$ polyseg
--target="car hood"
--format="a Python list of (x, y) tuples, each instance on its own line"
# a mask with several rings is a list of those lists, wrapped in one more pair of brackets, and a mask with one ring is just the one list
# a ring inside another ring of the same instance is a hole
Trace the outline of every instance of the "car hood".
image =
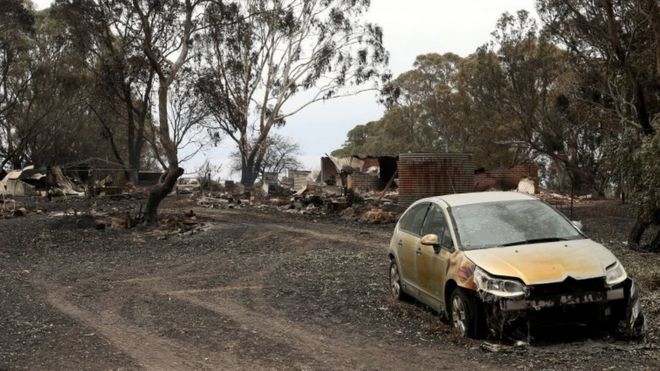
[(493, 275), (518, 278), (528, 285), (558, 282), (563, 282), (568, 276), (577, 279), (584, 279), (604, 276), (606, 267), (616, 262), (616, 258), (610, 251), (600, 244), (588, 239), (577, 240), (491, 248), (465, 251), (465, 256), (478, 266)]

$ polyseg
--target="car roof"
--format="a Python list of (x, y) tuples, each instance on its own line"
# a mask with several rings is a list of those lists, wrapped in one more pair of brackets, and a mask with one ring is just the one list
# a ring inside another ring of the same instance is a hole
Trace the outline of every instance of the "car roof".
[(468, 193), (452, 194), (427, 198), (417, 201), (421, 202), (427, 201), (444, 202), (451, 207), (470, 204), (504, 201), (527, 200), (536, 200), (536, 198), (527, 194), (515, 192), (488, 191), (486, 192), (478, 192)]

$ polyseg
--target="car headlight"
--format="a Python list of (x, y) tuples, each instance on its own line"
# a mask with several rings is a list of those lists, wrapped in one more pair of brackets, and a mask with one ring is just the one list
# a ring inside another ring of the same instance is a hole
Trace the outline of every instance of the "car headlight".
[(627, 274), (625, 270), (621, 264), (618, 261), (606, 268), (606, 285), (612, 286), (622, 282), (627, 278)]
[(521, 298), (526, 294), (526, 286), (520, 282), (508, 279), (494, 278), (481, 269), (477, 267), (474, 272), (474, 281), (478, 290), (486, 292), (496, 296), (513, 299)]

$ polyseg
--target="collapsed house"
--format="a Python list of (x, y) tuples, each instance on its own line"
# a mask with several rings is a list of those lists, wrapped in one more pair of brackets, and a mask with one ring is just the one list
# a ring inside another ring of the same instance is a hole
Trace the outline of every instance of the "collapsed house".
[(313, 183), (314, 179), (309, 176), (313, 173), (311, 171), (303, 170), (289, 170), (288, 173), (290, 188), (294, 190), (294, 191), (298, 191), (306, 187), (309, 183)]
[[(398, 163), (398, 156), (368, 156), (364, 157), (354, 156), (342, 158), (329, 156), (321, 157), (321, 169), (318, 182), (328, 185), (338, 185), (361, 192), (378, 191), (385, 189), (389, 182), (390, 186), (397, 175)], [(342, 170), (346, 171), (346, 169), (350, 169), (350, 174), (347, 174), (346, 179), (347, 184), (343, 184), (341, 177)]]
[(0, 182), (0, 195), (9, 196), (34, 196), (38, 195), (38, 192), (48, 189), (46, 171), (42, 170), (35, 170), (34, 166), (28, 166), (21, 170), (10, 171)]
[[(39, 168), (29, 166), (19, 170), (10, 171), (0, 179), (0, 195), (20, 197), (31, 196), (47, 196), (84, 195), (86, 191), (93, 192), (101, 190), (105, 195), (122, 193), (129, 182), (125, 170), (121, 165), (107, 160), (96, 158), (92, 158), (60, 166), (51, 166)], [(145, 186), (156, 185), (163, 173), (155, 171), (140, 171), (138, 175), (138, 186)]]
[(82, 189), (63, 174), (62, 170), (59, 166), (37, 169), (32, 165), (19, 170), (10, 171), (0, 182), (0, 195), (16, 197), (44, 196), (49, 195), (83, 195), (84, 193)]
[[(87, 189), (103, 189), (104, 194), (114, 194), (121, 193), (129, 182), (127, 175), (127, 171), (133, 171), (125, 169), (123, 165), (115, 162), (100, 158), (89, 158), (60, 166), (64, 174), (68, 178), (75, 179)], [(133, 186), (151, 186), (157, 184), (163, 172), (158, 171), (140, 170), (137, 175), (138, 179), (138, 183)]]
[(524, 163), (508, 168), (498, 168), (489, 170), (477, 169), (471, 153), (443, 152), (445, 153), (403, 153), (396, 156), (357, 156), (341, 157), (327, 156), (321, 157), (320, 171), (300, 170), (288, 170), (288, 176), (280, 180), (276, 174), (264, 174), (262, 181), (263, 194), (277, 197), (291, 194), (299, 196), (306, 192), (331, 195), (346, 195), (348, 191), (363, 198), (372, 198), (379, 201), (387, 194), (389, 200), (405, 208), (420, 199), (438, 195), (490, 190), (516, 190), (527, 193), (535, 193), (538, 180), (538, 166), (533, 163)]
[(500, 167), (488, 170), (482, 168), (475, 170), (474, 187), (474, 191), (485, 191), (490, 189), (509, 190), (518, 189), (521, 179), (526, 179), (538, 185), (539, 175), (539, 166), (535, 163), (529, 161), (509, 167)]

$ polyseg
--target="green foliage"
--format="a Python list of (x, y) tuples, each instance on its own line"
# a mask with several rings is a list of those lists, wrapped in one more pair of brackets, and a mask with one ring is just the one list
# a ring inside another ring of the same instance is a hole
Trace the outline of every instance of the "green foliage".
[(584, 104), (580, 78), (571, 64), (568, 54), (550, 42), (547, 36), (538, 32), (536, 23), (526, 12), (522, 11), (514, 15), (504, 14), (499, 21), (491, 43), (480, 48), (471, 56), (461, 58), (453, 54), (430, 54), (419, 56), (414, 65), (415, 69), (402, 74), (384, 88), (382, 101), (388, 109), (382, 119), (354, 129), (349, 133), (344, 147), (334, 153), (338, 155), (394, 155), (408, 151), (472, 152), (478, 165), (489, 168), (508, 165), (540, 158), (550, 162), (562, 172), (568, 174), (569, 184), (561, 183), (560, 187), (585, 184), (588, 192), (594, 184), (600, 193), (608, 175), (602, 164), (602, 153), (596, 150), (602, 142), (607, 120), (597, 111)]
[[(630, 189), (632, 198), (639, 207), (640, 220), (652, 221), (656, 212), (660, 209), (660, 135), (646, 136), (640, 136), (638, 130), (631, 128), (626, 128), (621, 135), (620, 140), (612, 144), (608, 153), (608, 158), (617, 169), (619, 169)], [(656, 132), (660, 127), (660, 120), (654, 124)]]
[(0, 167), (9, 164), (14, 167), (21, 167), (28, 163), (40, 165), (61, 164), (87, 157), (100, 156), (109, 149), (96, 141), (101, 138), (96, 127), (89, 124), (94, 120), (86, 104), (94, 86), (93, 79), (82, 66), (81, 61), (66, 34), (66, 25), (59, 13), (48, 11), (33, 14), (31, 10), (26, 8), (28, 15), (17, 18), (31, 21), (28, 26), (16, 24), (2, 32), (4, 55), (9, 57), (2, 60), (3, 81), (0, 108)]
[[(595, 2), (588, 0), (538, 0), (537, 5), (540, 15), (554, 40), (567, 49), (583, 75), (590, 77), (584, 89), (594, 98), (589, 101), (592, 107), (599, 109), (614, 122), (610, 143), (605, 142), (604, 150), (612, 165), (612, 171), (623, 177), (624, 188), (629, 190), (639, 207), (638, 220), (629, 237), (629, 246), (637, 246), (646, 228), (651, 222), (660, 223), (659, 183), (660, 152), (658, 148), (658, 122), (660, 114), (660, 5), (657, 0), (606, 1)], [(660, 232), (657, 233), (652, 249), (660, 250)]]

